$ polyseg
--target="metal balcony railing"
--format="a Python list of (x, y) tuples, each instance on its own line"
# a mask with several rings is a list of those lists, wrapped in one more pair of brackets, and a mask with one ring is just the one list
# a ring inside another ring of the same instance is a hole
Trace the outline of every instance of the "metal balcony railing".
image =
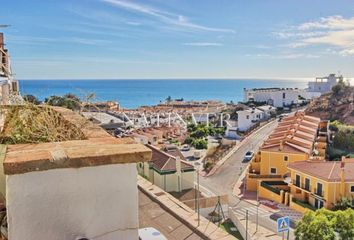
[(298, 187), (307, 191), (310, 191), (311, 187), (309, 184), (301, 183), (300, 181), (296, 181), (294, 178), (292, 181), (293, 185), (297, 186)]
[(315, 188), (314, 190), (314, 194), (318, 196), (323, 197), (324, 195), (324, 194), (323, 190)]

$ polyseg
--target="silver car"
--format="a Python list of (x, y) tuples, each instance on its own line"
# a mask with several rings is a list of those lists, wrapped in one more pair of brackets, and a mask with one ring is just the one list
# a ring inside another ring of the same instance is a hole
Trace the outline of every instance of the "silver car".
[(250, 161), (253, 157), (254, 156), (254, 152), (253, 151), (250, 151), (246, 152), (246, 154), (244, 156), (243, 162), (244, 161), (247, 162), (245, 161)]

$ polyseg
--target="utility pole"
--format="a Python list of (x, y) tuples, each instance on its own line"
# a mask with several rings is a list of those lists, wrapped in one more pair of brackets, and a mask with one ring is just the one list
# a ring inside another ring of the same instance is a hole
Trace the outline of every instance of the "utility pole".
[[(259, 197), (258, 190), (260, 189), (257, 189), (257, 207), (256, 222), (256, 232), (258, 232), (258, 216), (259, 218), (258, 214), (259, 215), (258, 211), (259, 213)], [(259, 187), (259, 183), (258, 181), (258, 185)]]
[(197, 208), (198, 214), (198, 228), (200, 225), (200, 200), (199, 196), (200, 198), (199, 193), (200, 193), (199, 190), (199, 185), (200, 187), (199, 182), (199, 173), (197, 173), (197, 189), (198, 187), (197, 192), (197, 201), (198, 199), (197, 203), (198, 209)]
[(245, 236), (246, 234), (245, 240), (249, 239), (248, 238), (248, 210), (246, 210), (246, 232)]

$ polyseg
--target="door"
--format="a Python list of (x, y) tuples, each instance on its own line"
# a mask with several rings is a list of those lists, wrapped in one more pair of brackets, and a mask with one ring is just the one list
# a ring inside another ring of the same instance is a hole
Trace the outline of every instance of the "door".
[(323, 206), (323, 201), (319, 200), (320, 199), (315, 199), (315, 208), (318, 209), (322, 208)]

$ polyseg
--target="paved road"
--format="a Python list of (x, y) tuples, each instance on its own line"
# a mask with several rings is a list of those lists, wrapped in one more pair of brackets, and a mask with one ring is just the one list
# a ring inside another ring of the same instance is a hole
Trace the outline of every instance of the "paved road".
[(200, 183), (203, 187), (208, 189), (212, 192), (218, 195), (222, 195), (226, 194), (230, 196), (232, 193), (233, 187), (247, 165), (249, 163), (243, 163), (242, 161), (245, 154), (248, 150), (253, 150), (256, 152), (260, 146), (263, 142), (274, 129), (277, 125), (277, 121), (275, 121), (270, 123), (265, 127), (253, 133), (249, 138), (244, 140), (241, 147), (211, 176), (207, 177), (200, 177)]
[[(245, 153), (249, 150), (257, 151), (263, 142), (276, 127), (279, 122), (275, 121), (270, 123), (266, 126), (255, 132), (247, 139), (243, 141), (242, 146), (218, 169), (214, 175), (207, 177), (200, 177), (200, 183), (201, 191), (217, 195), (223, 195), (227, 194), (229, 197), (229, 206), (237, 213), (244, 213), (247, 209), (249, 212), (249, 219), (254, 222), (257, 222), (256, 217), (257, 207), (251, 203), (241, 200), (236, 196), (232, 194), (233, 190), (233, 187), (248, 164), (242, 162)], [(273, 231), (276, 231), (276, 222), (270, 218), (273, 213), (259, 209), (258, 221), (260, 225)], [(293, 230), (290, 230), (290, 239), (294, 239)]]

